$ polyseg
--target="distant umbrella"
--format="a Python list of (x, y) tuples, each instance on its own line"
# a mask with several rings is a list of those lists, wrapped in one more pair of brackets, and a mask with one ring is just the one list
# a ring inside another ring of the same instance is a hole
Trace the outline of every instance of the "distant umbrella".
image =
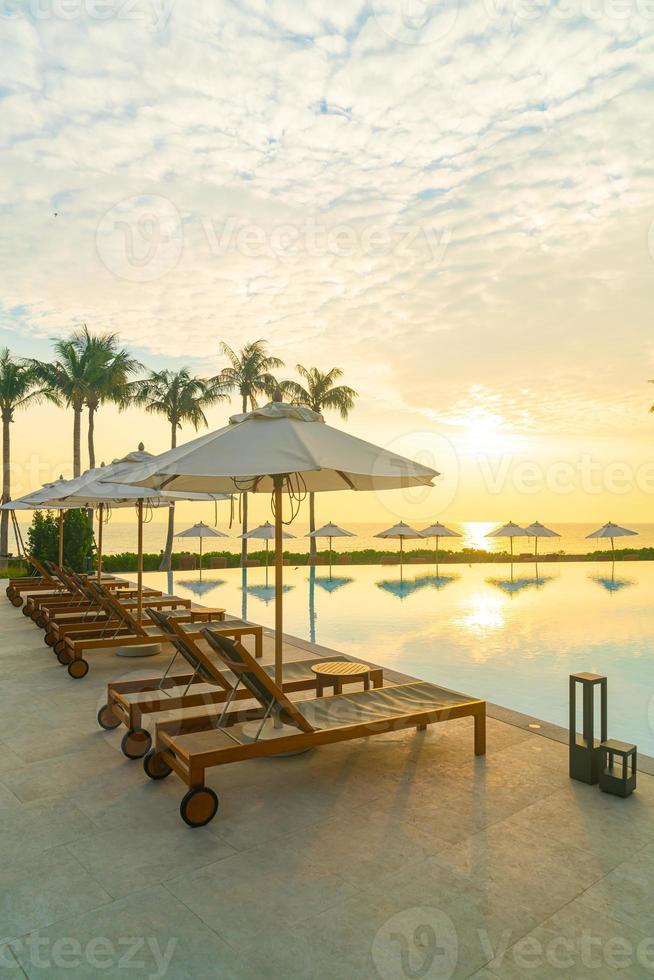
[[(275, 527), (271, 522), (267, 521), (265, 523), (244, 534), (239, 535), (238, 537), (248, 539), (260, 539), (265, 541), (266, 561), (266, 569), (268, 568), (269, 562), (269, 542), (275, 538)], [(287, 539), (295, 538), (295, 535), (282, 529), (282, 538)]]
[(436, 540), (435, 562), (438, 566), (439, 541), (440, 537), (463, 537), (460, 533), (448, 528), (439, 522), (437, 522), (421, 531), (422, 536), (426, 538), (434, 537)]
[(415, 529), (403, 522), (399, 523), (385, 530), (374, 535), (375, 537), (387, 539), (399, 539), (400, 543), (400, 564), (402, 564), (403, 556), (403, 543), (406, 538), (412, 539), (419, 538), (423, 538), (423, 533)]
[(176, 534), (175, 537), (180, 538), (195, 538), (199, 539), (199, 566), (200, 574), (202, 571), (203, 538), (229, 537), (225, 533), (210, 527), (203, 522), (199, 522), (194, 525)]
[(329, 522), (322, 527), (306, 535), (311, 538), (320, 538), (318, 537), (328, 538), (330, 574), (331, 574), (332, 558), (332, 539), (335, 537), (348, 537), (357, 536), (352, 532), (348, 531), (331, 522)]
[(558, 532), (546, 527), (539, 522), (534, 522), (525, 529), (530, 537), (534, 537), (535, 543), (535, 558), (538, 554), (538, 538), (560, 538), (561, 536)]
[(490, 532), (485, 537), (505, 537), (510, 539), (510, 547), (511, 559), (513, 559), (513, 539), (516, 537), (528, 537), (530, 532), (512, 522), (510, 522)]
[(611, 522), (608, 522), (600, 528), (593, 532), (587, 535), (587, 539), (610, 539), (613, 556), (615, 555), (615, 550), (614, 539), (617, 537), (632, 536), (636, 536), (638, 532), (624, 528)]

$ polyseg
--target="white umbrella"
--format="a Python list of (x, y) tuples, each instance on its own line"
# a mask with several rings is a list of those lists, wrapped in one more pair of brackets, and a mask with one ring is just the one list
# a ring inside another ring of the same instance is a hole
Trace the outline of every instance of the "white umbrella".
[(272, 493), (275, 520), (276, 586), (275, 619), (275, 680), (281, 684), (283, 637), (283, 611), (282, 514), (283, 492), (287, 490), (296, 514), (298, 500), (307, 492), (334, 490), (385, 490), (431, 484), (436, 472), (325, 424), (322, 416), (306, 407), (283, 403), (278, 392), (273, 402), (250, 412), (233, 416), (229, 425), (163, 454), (153, 461), (133, 468), (127, 479), (139, 485), (169, 490)]
[(437, 522), (422, 530), (421, 535), (426, 538), (434, 537), (436, 540), (435, 564), (438, 565), (439, 540), (442, 537), (454, 537), (459, 538), (463, 536), (459, 533), (447, 527), (439, 522)]
[[(269, 542), (275, 539), (275, 526), (267, 520), (265, 523), (254, 529), (238, 536), (240, 539), (261, 539), (265, 541), (266, 559), (266, 569), (268, 569), (269, 561)], [(286, 539), (295, 538), (295, 535), (283, 530), (281, 538)]]
[(63, 563), (64, 527), (64, 511), (68, 509), (76, 509), (75, 505), (63, 504), (55, 498), (59, 487), (67, 482), (61, 476), (58, 481), (45, 485), (41, 488), (2, 505), (0, 509), (10, 511), (16, 542), (19, 552), (25, 553), (22, 535), (15, 515), (15, 511), (38, 510), (43, 509), (59, 511), (58, 526), (59, 535), (58, 550), (58, 563), (60, 567)]
[(638, 532), (627, 529), (611, 522), (608, 522), (600, 528), (593, 532), (587, 535), (587, 539), (604, 539), (609, 538), (611, 542), (613, 557), (615, 553), (614, 539), (617, 537), (632, 536), (636, 536)]
[(331, 522), (329, 522), (320, 528), (306, 535), (307, 537), (314, 538), (324, 537), (328, 538), (330, 574), (331, 576), (332, 558), (332, 539), (335, 537), (348, 537), (357, 536), (352, 532), (348, 531)]
[(528, 537), (529, 535), (527, 530), (511, 522), (510, 522), (490, 532), (485, 537), (506, 537), (510, 539), (510, 545), (511, 559), (513, 559), (513, 539), (516, 537)]
[(201, 575), (202, 569), (202, 556), (203, 538), (228, 537), (225, 533), (212, 528), (201, 521), (189, 528), (176, 534), (175, 537), (182, 538), (198, 538), (200, 543), (199, 546), (199, 570)]
[(229, 499), (228, 494), (162, 492), (151, 488), (140, 488), (123, 481), (123, 473), (134, 466), (156, 458), (139, 447), (139, 450), (109, 464), (88, 471), (75, 479), (61, 483), (57, 487), (57, 495), (65, 504), (82, 508), (99, 507), (98, 578), (101, 574), (102, 560), (102, 529), (105, 507), (123, 507), (136, 505), (138, 522), (137, 541), (137, 584), (138, 600), (137, 615), (140, 620), (142, 613), (143, 566), (143, 529), (145, 505), (156, 507), (167, 507), (179, 500), (203, 501)]
[(538, 555), (538, 538), (560, 538), (561, 536), (558, 532), (546, 527), (539, 522), (534, 522), (525, 529), (529, 535), (534, 537), (535, 541), (535, 550), (534, 555), (536, 559)]
[(400, 543), (400, 563), (402, 566), (403, 554), (403, 543), (405, 538), (423, 538), (423, 533), (401, 521), (399, 523), (385, 530), (374, 535), (376, 537), (390, 539), (399, 539)]

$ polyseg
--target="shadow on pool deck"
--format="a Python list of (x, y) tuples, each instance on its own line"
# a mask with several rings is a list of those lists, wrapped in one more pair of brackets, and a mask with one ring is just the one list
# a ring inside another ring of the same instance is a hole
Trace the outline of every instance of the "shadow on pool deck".
[[(399, 732), (361, 742), (337, 744), (290, 759), (252, 761), (209, 771), (209, 782), (221, 797), (221, 811), (209, 827), (192, 831), (180, 821), (178, 808), (184, 787), (175, 777), (154, 784), (119, 752), (120, 732), (102, 733), (94, 720), (109, 681), (129, 672), (160, 670), (167, 656), (127, 663), (111, 653), (95, 656), (88, 678), (74, 683), (44, 645), (40, 631), (7, 602), (2, 602), (0, 665), (0, 820), (0, 976), (108, 977), (337, 978), (469, 977), (500, 978), (642, 977), (654, 972), (651, 901), (654, 884), (654, 779), (640, 773), (637, 793), (623, 801), (567, 779), (567, 747), (490, 712), (487, 757), (474, 758), (471, 719), (449, 722), (425, 733)], [(285, 657), (298, 660), (325, 650), (287, 637)], [(265, 656), (272, 655), (271, 637), (265, 636)]]

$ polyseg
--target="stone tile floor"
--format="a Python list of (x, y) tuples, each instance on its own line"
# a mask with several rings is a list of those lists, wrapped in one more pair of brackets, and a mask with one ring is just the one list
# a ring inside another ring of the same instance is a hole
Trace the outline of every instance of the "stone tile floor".
[[(452, 722), (425, 733), (406, 732), (325, 748), (295, 758), (244, 763), (212, 772), (210, 782), (221, 797), (221, 810), (211, 826), (191, 831), (177, 814), (183, 788), (175, 776), (155, 784), (119, 750), (120, 733), (101, 732), (95, 719), (109, 680), (136, 672), (157, 672), (167, 657), (125, 661), (108, 652), (94, 655), (87, 679), (72, 682), (43, 643), (41, 631), (2, 598), (0, 608), (0, 979), (7, 977), (272, 978), (485, 978), (627, 978), (654, 975), (654, 778), (640, 774), (638, 792), (625, 802), (567, 779), (566, 746), (516, 727), (490, 719), (486, 759), (473, 756), (471, 719)], [(288, 642), (285, 657), (306, 659), (308, 648)], [(273, 646), (266, 637), (266, 660)]]

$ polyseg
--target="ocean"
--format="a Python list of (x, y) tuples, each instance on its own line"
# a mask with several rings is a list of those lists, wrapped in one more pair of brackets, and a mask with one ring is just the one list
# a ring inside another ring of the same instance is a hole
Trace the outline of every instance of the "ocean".
[[(561, 534), (561, 538), (539, 540), (539, 554), (562, 552), (568, 554), (583, 554), (610, 548), (610, 541), (587, 540), (586, 535), (599, 527), (598, 523), (544, 523)], [(459, 551), (466, 547), (483, 549), (495, 553), (509, 549), (509, 543), (507, 539), (486, 538), (487, 533), (499, 525), (494, 522), (448, 522), (448, 526), (460, 533), (461, 538), (441, 539), (440, 549)], [(345, 552), (370, 548), (391, 553), (399, 549), (399, 541), (374, 538), (375, 532), (385, 529), (385, 524), (354, 522), (342, 525), (355, 534), (354, 538), (333, 539), (334, 552)], [(103, 551), (107, 554), (137, 551), (136, 520), (120, 520), (112, 518), (103, 531)], [(221, 521), (217, 529), (227, 533), (229, 537), (204, 542), (203, 551), (219, 551), (240, 552), (241, 543), (237, 536), (239, 529), (237, 523), (230, 529)], [(157, 554), (165, 546), (166, 524), (158, 520), (144, 524), (144, 551)], [(616, 547), (654, 547), (654, 523), (627, 525), (637, 533), (637, 537), (616, 539)], [(298, 521), (286, 529), (298, 539), (285, 541), (285, 549), (301, 552), (309, 551), (308, 524)], [(174, 551), (198, 551), (198, 541), (193, 539), (174, 539)], [(533, 539), (514, 539), (514, 550), (516, 554), (533, 550)], [(405, 540), (405, 551), (416, 547), (434, 548), (434, 539), (422, 541)], [(250, 541), (250, 551), (259, 551), (264, 545), (263, 541)], [(24, 535), (31, 519), (26, 515), (21, 515), (21, 525)], [(180, 530), (193, 523), (187, 519), (179, 523)], [(327, 540), (319, 540), (319, 550), (328, 548)], [(416, 527), (420, 530), (421, 524), (416, 521)]]

